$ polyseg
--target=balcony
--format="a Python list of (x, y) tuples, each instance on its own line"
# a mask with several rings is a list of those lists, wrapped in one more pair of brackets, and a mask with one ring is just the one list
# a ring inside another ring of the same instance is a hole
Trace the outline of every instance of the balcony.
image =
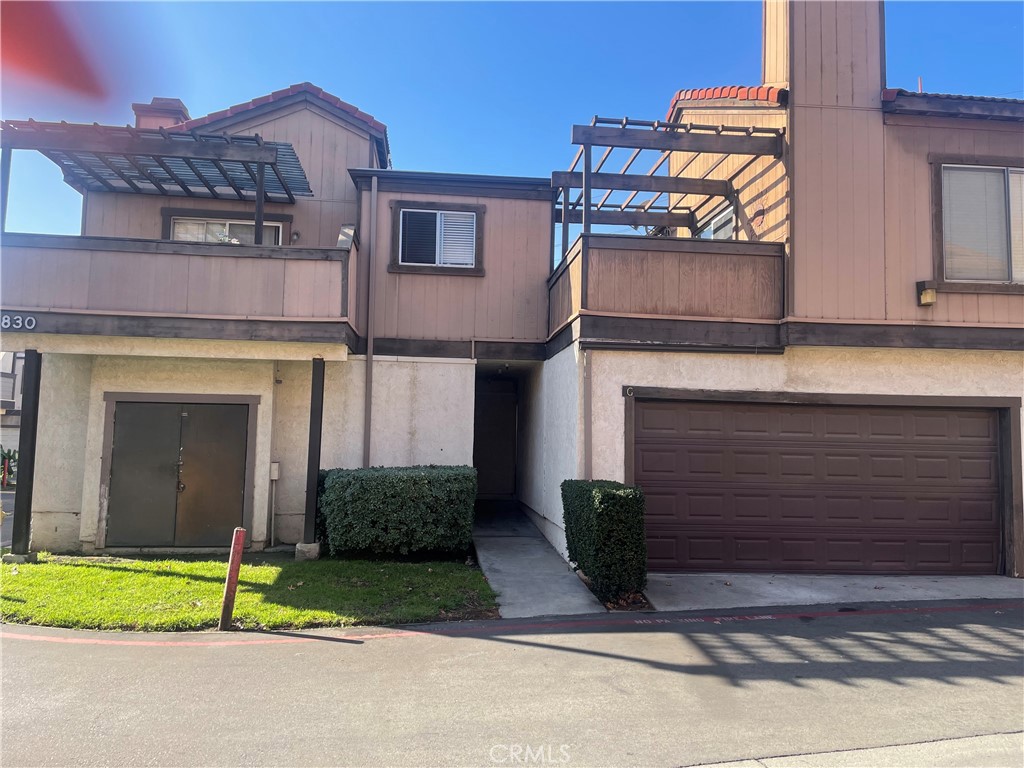
[(349, 270), (354, 264), (347, 250), (187, 243), (130, 239), (5, 233), (3, 241), (0, 300), (4, 313), (31, 316), (34, 333), (69, 333), (187, 338), (216, 338), (354, 343), (349, 314), (355, 281)]
[[(580, 145), (569, 171), (552, 173), (553, 220), (560, 233), (562, 259), (549, 278), (549, 335), (565, 341), (575, 336), (590, 347), (648, 348), (657, 344), (675, 347), (781, 349), (779, 321), (785, 316), (785, 244), (759, 241), (751, 219), (762, 221), (766, 212), (759, 183), (778, 165), (785, 149), (783, 128), (686, 124), (595, 117), (591, 124), (573, 126), (573, 143)], [(727, 214), (727, 229), (713, 223)], [(613, 232), (593, 231), (601, 226), (618, 228)], [(578, 237), (571, 239), (572, 226), (580, 225)], [(578, 318), (577, 328), (570, 333), (565, 329)], [(624, 227), (630, 227), (639, 234), (621, 234)], [(712, 231), (716, 239), (704, 239)]]

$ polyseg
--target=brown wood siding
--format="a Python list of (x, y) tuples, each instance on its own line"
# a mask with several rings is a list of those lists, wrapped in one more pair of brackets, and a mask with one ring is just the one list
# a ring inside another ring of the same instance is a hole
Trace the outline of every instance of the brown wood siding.
[(977, 121), (889, 116), (885, 128), (885, 260), (884, 280), (885, 317), (890, 320), (945, 323), (1024, 325), (1024, 295), (980, 293), (940, 293), (934, 307), (917, 307), (915, 286), (917, 281), (935, 279), (933, 229), (935, 203), (932, 199), (930, 154), (1014, 158), (1024, 165), (1024, 134), (1019, 125)]
[(768, 0), (763, 3), (762, 34), (762, 81), (765, 85), (784, 87), (788, 86), (790, 70), (789, 55), (789, 0)]
[(653, 570), (721, 570), (920, 573), (997, 573), (1000, 554), (1000, 504), (998, 431), (995, 411), (985, 410), (700, 402), (637, 402), (634, 411), (635, 482), (645, 490), (649, 567)]
[[(545, 341), (547, 337), (548, 311), (546, 281), (550, 271), (551, 206), (549, 201), (428, 194), (416, 192), (380, 192), (374, 250), (374, 336), (387, 338), (457, 340), (475, 339)], [(484, 275), (445, 274), (421, 274), (388, 271), (392, 245), (392, 202), (400, 200), (442, 204), (446, 203), (484, 206), (483, 227)], [(369, 191), (362, 202), (364, 251), (369, 225)]]
[(4, 248), (4, 277), (0, 302), (5, 307), (58, 311), (75, 310), (81, 311), (245, 318), (342, 318), (348, 266), (347, 259), (332, 260), (247, 258), (241, 255), (215, 256), (10, 246)]
[[(370, 138), (353, 127), (346, 127), (313, 106), (306, 104), (287, 107), (230, 127), (230, 134), (258, 133), (264, 140), (287, 142), (293, 144), (315, 195), (311, 198), (298, 197), (295, 204), (267, 204), (266, 212), (293, 215), (291, 231), (301, 233), (295, 245), (310, 248), (336, 248), (340, 227), (356, 223), (356, 189), (348, 173), (349, 168), (367, 166), (371, 156)], [(192, 208), (242, 213), (252, 217), (255, 205), (250, 202), (114, 193), (87, 193), (84, 208), (82, 235), (161, 239), (160, 209), (164, 207)]]
[(743, 252), (742, 244), (736, 243), (736, 253), (681, 252), (658, 250), (589, 247), (586, 310), (622, 314), (737, 319), (779, 319), (781, 315), (782, 281), (782, 255), (755, 255)]
[(566, 260), (553, 275), (554, 278), (549, 287), (548, 297), (549, 303), (549, 334), (554, 333), (578, 313), (581, 307), (582, 285), (582, 241), (578, 240), (570, 249)]

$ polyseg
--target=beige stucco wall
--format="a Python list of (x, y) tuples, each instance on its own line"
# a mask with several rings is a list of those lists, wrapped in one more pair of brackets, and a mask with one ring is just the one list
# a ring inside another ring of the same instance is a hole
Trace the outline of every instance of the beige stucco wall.
[(261, 548), (267, 537), (270, 447), (274, 392), (273, 363), (268, 361), (238, 361), (108, 356), (95, 356), (89, 393), (88, 434), (84, 454), (84, 474), (79, 537), (85, 549), (95, 545), (101, 521), (101, 468), (105, 421), (104, 392), (148, 392), (157, 393), (259, 395), (253, 495), (252, 544)]
[[(303, 533), (308, 439), (308, 422), (311, 376), (311, 363), (279, 362), (276, 367), (272, 452), (272, 461), (279, 462), (279, 480), (272, 485), (275, 525), (275, 542), (294, 543), (300, 540)], [(346, 363), (327, 363), (325, 367), (324, 410), (321, 444), (321, 466), (326, 468), (343, 467), (350, 468), (362, 466), (363, 399), (365, 366), (362, 360)]]
[(520, 405), (520, 438), (523, 444), (520, 459), (518, 498), (534, 513), (530, 516), (555, 548), (565, 556), (565, 540), (560, 491), (562, 480), (581, 476), (581, 461), (582, 429), (580, 392), (582, 371), (580, 355), (576, 345), (571, 345), (530, 373), (523, 388)]
[(89, 397), (93, 360), (92, 356), (45, 354), (41, 368), (39, 414), (36, 455), (37, 474), (34, 485), (31, 539), (31, 548), (35, 551), (65, 552), (79, 550), (80, 517), (83, 492), (83, 462), (88, 430)]
[(902, 395), (1024, 397), (1024, 354), (1017, 352), (797, 347), (788, 349), (783, 355), (718, 354), (593, 351), (593, 477), (622, 481), (624, 474), (624, 408), (623, 385), (695, 389)]
[[(390, 357), (375, 357), (371, 455), (371, 466), (403, 466), (421, 464), (472, 464), (475, 366), (473, 361)], [(303, 526), (311, 364), (281, 361), (276, 368), (272, 461), (280, 462), (280, 477), (274, 489), (275, 540), (292, 544), (300, 539)], [(361, 356), (344, 363), (327, 363), (325, 370), (324, 415), (320, 466), (327, 468), (353, 468), (362, 466), (365, 377), (365, 358)]]

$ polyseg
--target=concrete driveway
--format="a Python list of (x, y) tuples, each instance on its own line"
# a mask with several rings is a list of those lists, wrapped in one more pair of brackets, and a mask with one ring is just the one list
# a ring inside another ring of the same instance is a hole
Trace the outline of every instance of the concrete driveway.
[(744, 615), (709, 613), (620, 614), (350, 631), (160, 635), (87, 633), (5, 626), (0, 635), (3, 682), (0, 761), (4, 766), (519, 766), (688, 766), (739, 761), (742, 766), (919, 765), (1021, 766), (1024, 713), (1024, 602), (896, 603), (834, 609), (783, 608)]

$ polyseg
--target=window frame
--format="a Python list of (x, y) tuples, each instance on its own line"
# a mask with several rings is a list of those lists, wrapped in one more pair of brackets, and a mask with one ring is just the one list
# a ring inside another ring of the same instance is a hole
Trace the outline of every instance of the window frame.
[[(694, 234), (696, 238), (717, 241), (732, 241), (737, 239), (738, 229), (737, 224), (736, 207), (731, 201), (727, 201), (716, 208), (714, 212), (710, 214), (698, 228)], [(714, 232), (716, 223), (726, 216), (729, 216), (732, 221), (732, 225), (729, 236), (725, 238), (715, 238), (713, 234)], [(704, 231), (713, 233), (708, 237), (704, 237)]]
[[(250, 216), (244, 211), (208, 209), (172, 208), (161, 208), (162, 223), (161, 232), (161, 240), (199, 245), (235, 245), (230, 243), (198, 243), (194, 241), (181, 241), (173, 239), (173, 224), (175, 219), (189, 219), (197, 221), (236, 223), (241, 224), (255, 224), (255, 215)], [(279, 226), (279, 244), (247, 245), (243, 247), (254, 248), (265, 247), (272, 248), (291, 246), (291, 228), (294, 216), (287, 214), (265, 213), (264, 218), (264, 226)]]
[[(484, 227), (486, 206), (468, 204), (427, 202), (408, 200), (396, 200), (391, 202), (392, 214), (392, 235), (388, 272), (430, 274), (456, 276), (460, 275), (481, 277), (485, 275), (484, 266)], [(401, 257), (402, 215), (403, 211), (415, 211), (439, 213), (449, 212), (456, 213), (472, 213), (476, 215), (475, 230), (474, 266), (403, 263)]]
[(983, 169), (1024, 170), (1024, 158), (930, 154), (927, 161), (931, 164), (932, 224), (934, 287), (937, 292), (981, 294), (985, 293), (1024, 294), (1024, 281), (1014, 283), (1012, 271), (1012, 236), (1010, 212), (1007, 208), (1007, 236), (1008, 257), (1011, 261), (1008, 281), (976, 280), (963, 279), (947, 280), (945, 276), (945, 241), (943, 195), (943, 167), (954, 166)]

